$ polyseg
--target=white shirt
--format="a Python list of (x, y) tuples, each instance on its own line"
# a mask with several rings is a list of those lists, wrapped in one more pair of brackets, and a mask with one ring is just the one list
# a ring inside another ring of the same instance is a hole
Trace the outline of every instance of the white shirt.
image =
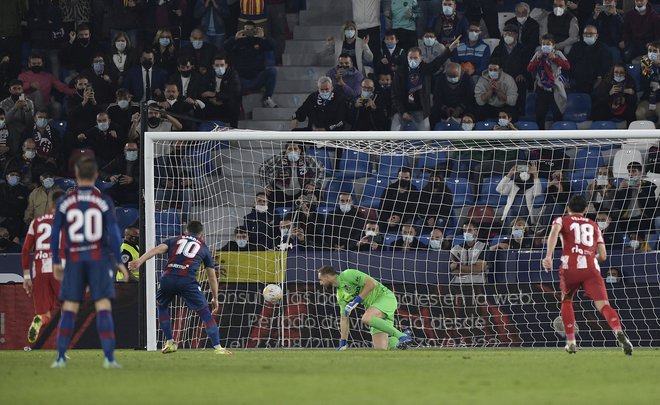
[(215, 91), (216, 93), (220, 92), (221, 85), (222, 81), (222, 77), (215, 76), (215, 83), (216, 83), (215, 87)]
[(187, 91), (190, 81), (190, 77), (186, 78), (182, 76), (181, 75), (182, 87), (182, 95), (185, 97), (187, 97)]
[(114, 54), (113, 57), (113, 61), (118, 70), (123, 73), (124, 72), (125, 64), (127, 58), (125, 54), (118, 53), (120, 54)]

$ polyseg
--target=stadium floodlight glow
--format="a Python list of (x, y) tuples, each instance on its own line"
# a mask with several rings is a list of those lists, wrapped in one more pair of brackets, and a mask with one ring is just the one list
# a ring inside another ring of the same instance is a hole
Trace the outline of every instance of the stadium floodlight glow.
[[(446, 241), (461, 242), (462, 225), (473, 207), (491, 206), (494, 218), (479, 210), (479, 238), (484, 240), (489, 269), (482, 279), (460, 280), (449, 272), (449, 250), (435, 252), (427, 250), (405, 253), (386, 251), (362, 252), (330, 249), (280, 250), (240, 253), (219, 253), (221, 315), (219, 325), (222, 343), (227, 347), (331, 347), (338, 342), (338, 312), (334, 298), (317, 284), (315, 270), (322, 264), (359, 268), (395, 290), (400, 304), (397, 320), (402, 327), (409, 327), (420, 345), (438, 347), (454, 345), (556, 347), (562, 336), (554, 331), (554, 321), (559, 314), (557, 274), (543, 274), (540, 261), (543, 253), (543, 216), (551, 215), (544, 195), (558, 166), (572, 193), (589, 191), (600, 165), (609, 165), (616, 175), (623, 176), (631, 159), (645, 159), (650, 145), (658, 145), (658, 130), (351, 132), (283, 132), (235, 131), (145, 133), (143, 152), (145, 163), (145, 243), (148, 250), (164, 238), (181, 232), (186, 220), (193, 219), (204, 222), (207, 245), (216, 251), (233, 237), (233, 232), (252, 207), (256, 191), (263, 190), (264, 183), (259, 170), (263, 162), (281, 153), (284, 141), (302, 141), (307, 152), (317, 151), (316, 158), (333, 167), (326, 170), (319, 210), (332, 212), (336, 202), (326, 200), (343, 190), (353, 190), (354, 203), (364, 208), (363, 215), (373, 215), (378, 208), (379, 193), (395, 180), (398, 169), (404, 164), (413, 168), (413, 187), (425, 187), (431, 172), (440, 173), (454, 200), (450, 216), (440, 227)], [(622, 308), (620, 314), (633, 341), (640, 346), (658, 345), (660, 333), (657, 304), (660, 300), (657, 252), (626, 251), (612, 252), (604, 270), (615, 267), (621, 277), (607, 286), (613, 306)], [(532, 189), (526, 232), (532, 246), (516, 250), (490, 247), (511, 241), (510, 217), (504, 214), (509, 198), (494, 191), (513, 165), (522, 170), (532, 162), (537, 162), (539, 175), (531, 175), (531, 183), (512, 178), (524, 191)], [(196, 315), (175, 301), (172, 316), (175, 338), (183, 348), (204, 348), (208, 343)], [(164, 258), (146, 263), (146, 312), (147, 350), (156, 350), (159, 342), (155, 293)], [(575, 307), (581, 345), (601, 347), (611, 343), (592, 316), (591, 303)], [(264, 303), (261, 292), (265, 285), (272, 283), (282, 286), (284, 295), (280, 303)], [(368, 330), (362, 329), (354, 315), (351, 339), (355, 346), (368, 345)], [(626, 221), (627, 228), (614, 235), (622, 248), (641, 221)], [(348, 167), (367, 168), (361, 173), (341, 173), (341, 161), (355, 157), (362, 160)], [(417, 235), (422, 243), (429, 243), (428, 227), (417, 220)], [(167, 159), (172, 143), (182, 142), (186, 149), (173, 159)], [(387, 232), (382, 245), (391, 244), (400, 234)], [(660, 186), (660, 175), (650, 174), (643, 179)], [(615, 189), (630, 179), (610, 179)], [(190, 178), (190, 186), (170, 187)], [(614, 203), (626, 204), (622, 193)]]

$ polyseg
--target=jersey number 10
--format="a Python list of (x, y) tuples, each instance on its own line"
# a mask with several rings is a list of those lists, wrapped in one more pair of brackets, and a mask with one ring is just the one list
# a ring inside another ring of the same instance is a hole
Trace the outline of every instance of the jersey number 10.
[(576, 245), (593, 246), (594, 244), (594, 227), (590, 224), (584, 224), (572, 223), (570, 226), (570, 230), (574, 231), (574, 241)]
[(179, 239), (177, 242), (178, 247), (176, 253), (177, 255), (182, 254), (186, 257), (190, 258), (194, 258), (197, 254), (201, 248), (200, 244), (194, 241), (190, 241), (185, 239)]

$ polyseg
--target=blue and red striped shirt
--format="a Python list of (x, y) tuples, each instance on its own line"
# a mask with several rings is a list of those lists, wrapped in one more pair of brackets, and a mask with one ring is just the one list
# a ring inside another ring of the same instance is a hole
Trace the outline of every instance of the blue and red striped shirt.
[(163, 276), (173, 276), (188, 277), (196, 281), (197, 272), (202, 264), (206, 267), (216, 267), (210, 251), (203, 239), (199, 238), (194, 235), (182, 235), (182, 236), (171, 238), (163, 242), (168, 248), (169, 258)]
[(79, 187), (78, 189), (70, 191), (63, 197), (58, 202), (52, 224), (51, 241), (52, 258), (53, 264), (61, 264), (60, 249), (60, 230), (64, 228), (64, 246), (66, 250), (66, 259), (71, 262), (111, 260), (114, 265), (121, 263), (121, 237), (111, 199), (103, 194), (96, 187)]

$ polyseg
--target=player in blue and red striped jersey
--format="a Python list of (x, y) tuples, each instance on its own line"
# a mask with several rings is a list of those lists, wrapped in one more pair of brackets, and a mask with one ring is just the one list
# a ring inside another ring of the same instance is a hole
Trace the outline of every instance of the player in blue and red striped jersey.
[[(69, 192), (60, 199), (55, 209), (51, 233), (51, 251), (54, 275), (56, 279), (62, 279), (59, 299), (63, 301), (57, 341), (58, 356), (51, 368), (64, 368), (66, 364), (66, 352), (71, 341), (76, 315), (85, 295), (85, 288), (89, 287), (91, 297), (94, 301), (97, 314), (96, 324), (104, 354), (104, 368), (120, 368), (114, 358), (115, 340), (111, 301), (115, 297), (114, 282), (115, 269), (121, 271), (127, 281), (128, 273), (121, 260), (121, 239), (111, 199), (100, 192), (94, 185), (98, 175), (98, 167), (93, 159), (84, 158), (77, 162), (75, 167), (78, 189)], [(66, 269), (62, 267), (60, 253), (60, 230), (64, 231), (63, 242), (66, 253)]]
[(618, 314), (610, 305), (603, 278), (600, 271), (599, 262), (604, 262), (607, 256), (604, 240), (597, 224), (584, 216), (589, 203), (583, 195), (575, 195), (568, 202), (569, 215), (556, 218), (553, 223), (547, 243), (547, 253), (541, 264), (547, 272), (552, 269), (553, 256), (558, 237), (562, 242), (562, 251), (560, 273), (560, 286), (562, 293), (561, 316), (566, 336), (566, 343), (565, 350), (570, 354), (575, 354), (577, 350), (575, 335), (575, 320), (572, 302), (573, 296), (582, 287), (587, 296), (593, 300), (596, 308), (605, 318), (626, 355), (632, 355), (633, 347), (622, 328)]
[(129, 269), (133, 270), (137, 269), (149, 259), (159, 254), (169, 253), (168, 262), (160, 280), (160, 285), (156, 297), (157, 301), (159, 322), (166, 339), (161, 353), (171, 353), (177, 351), (177, 345), (173, 338), (169, 308), (171, 302), (177, 295), (183, 298), (187, 306), (198, 314), (204, 323), (206, 332), (217, 354), (233, 354), (228, 350), (220, 345), (219, 338), (219, 329), (211, 313), (206, 299), (196, 279), (199, 268), (203, 264), (207, 273), (212, 294), (213, 313), (217, 312), (219, 308), (218, 297), (218, 285), (216, 273), (217, 268), (210, 251), (203, 239), (203, 225), (197, 221), (191, 221), (188, 225), (184, 235), (169, 239), (145, 253), (138, 259), (128, 263)]

